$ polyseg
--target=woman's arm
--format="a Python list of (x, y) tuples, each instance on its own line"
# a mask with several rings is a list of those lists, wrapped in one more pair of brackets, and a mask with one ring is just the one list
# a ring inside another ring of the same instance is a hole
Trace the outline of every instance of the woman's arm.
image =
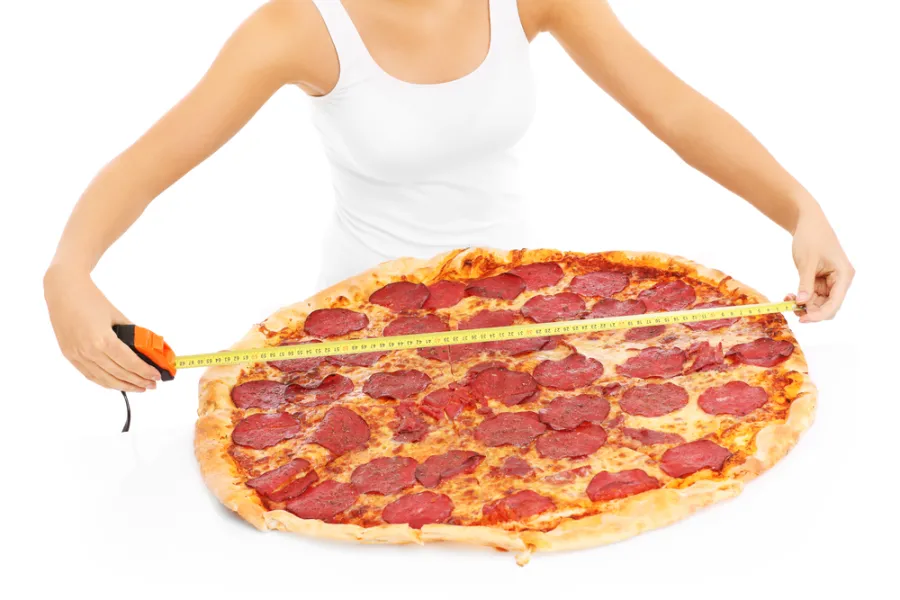
[[(281, 86), (294, 82), (314, 91), (327, 77), (312, 67), (322, 47), (311, 3), (276, 0), (265, 5), (246, 20), (224, 45), (214, 63), (196, 87), (138, 140), (99, 172), (77, 203), (64, 230), (52, 263), (44, 278), (45, 295), (54, 329), (64, 354), (88, 378), (107, 387), (137, 391), (152, 387), (158, 375), (113, 335), (110, 325), (129, 321), (105, 299), (89, 278), (92, 270), (108, 247), (132, 225), (152, 200), (228, 141)], [(306, 23), (311, 24), (311, 35), (305, 35)]]
[(798, 302), (806, 305), (807, 312), (801, 321), (816, 321), (833, 317), (844, 298), (854, 272), (822, 210), (814, 199), (766, 150), (745, 128), (726, 112), (675, 76), (628, 33), (604, 0), (548, 0), (542, 29), (550, 31), (585, 73), (690, 165), (747, 201), (794, 236), (794, 259), (800, 275)]

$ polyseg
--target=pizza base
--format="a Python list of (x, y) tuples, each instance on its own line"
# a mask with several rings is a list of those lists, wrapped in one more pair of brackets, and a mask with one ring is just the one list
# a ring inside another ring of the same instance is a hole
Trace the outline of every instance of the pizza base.
[[(769, 424), (756, 434), (757, 452), (729, 474), (730, 478), (718, 481), (700, 480), (682, 489), (660, 488), (622, 499), (616, 511), (567, 521), (546, 532), (531, 530), (516, 532), (497, 527), (426, 524), (419, 531), (404, 524), (366, 527), (299, 518), (284, 510), (267, 510), (254, 491), (243, 485), (236, 465), (228, 454), (232, 425), (230, 392), (241, 372), (241, 366), (212, 367), (200, 379), (200, 405), (195, 433), (195, 453), (206, 485), (224, 505), (261, 530), (282, 530), (315, 537), (370, 543), (406, 544), (444, 541), (480, 545), (516, 553), (517, 564), (525, 565), (534, 551), (571, 550), (608, 544), (679, 521), (703, 507), (739, 495), (745, 483), (759, 475), (784, 457), (814, 420), (817, 393), (799, 345), (783, 367), (802, 374), (785, 422)], [(315, 309), (331, 307), (340, 296), (352, 297), (356, 291), (373, 289), (403, 276), (435, 277), (446, 267), (471, 258), (505, 263), (516, 259), (525, 263), (551, 261), (561, 256), (581, 254), (542, 249), (512, 251), (480, 248), (456, 250), (428, 259), (405, 258), (387, 262), (321, 291), (307, 300), (280, 309), (260, 325), (273, 332), (303, 319)], [(676, 271), (727, 291), (744, 294), (754, 302), (768, 302), (764, 295), (720, 272), (681, 257), (651, 252), (611, 252), (602, 254), (618, 261), (636, 261)], [(266, 336), (255, 326), (230, 350), (265, 347)]]

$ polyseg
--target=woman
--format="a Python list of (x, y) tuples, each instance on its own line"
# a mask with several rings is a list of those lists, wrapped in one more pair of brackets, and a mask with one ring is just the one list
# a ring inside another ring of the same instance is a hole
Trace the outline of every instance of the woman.
[(133, 223), (152, 200), (232, 137), (280, 87), (293, 83), (313, 98), (315, 117), (331, 165), (337, 203), (320, 284), (335, 282), (391, 257), (429, 256), (452, 248), (471, 245), (512, 246), (510, 233), (519, 230), (515, 166), (509, 150), (527, 128), (534, 105), (528, 58), (528, 43), (540, 32), (551, 32), (584, 72), (689, 164), (746, 200), (793, 235), (793, 257), (801, 277), (796, 300), (808, 309), (800, 321), (811, 322), (834, 317), (855, 274), (822, 210), (806, 190), (784, 170), (738, 122), (660, 65), (623, 27), (603, 0), (271, 0), (249, 17), (231, 37), (199, 84), (132, 146), (110, 163), (92, 182), (75, 207), (43, 282), (50, 315), (62, 352), (87, 378), (105, 387), (137, 392), (155, 387), (158, 375), (115, 338), (110, 325), (128, 321), (91, 282), (90, 272), (107, 248)]

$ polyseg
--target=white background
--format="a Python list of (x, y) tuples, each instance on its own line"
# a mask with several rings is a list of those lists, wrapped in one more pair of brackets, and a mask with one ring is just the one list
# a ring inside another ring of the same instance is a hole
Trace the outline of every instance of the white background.
[[(191, 448), (198, 373), (187, 371), (152, 394), (134, 398), (133, 434), (118, 434), (124, 414), (120, 396), (88, 384), (58, 354), (42, 301), (41, 279), (69, 210), (94, 173), (146, 129), (197, 81), (226, 37), (258, 3), (252, 0), (164, 0), (136, 2), (46, 0), (42, 2), (4, 2), (0, 11), (0, 237), (3, 265), (3, 410), (0, 415), (3, 503), (4, 585), (30, 598), (42, 591), (95, 594), (291, 597), (601, 597), (620, 592), (634, 599), (665, 589), (671, 597), (792, 596), (803, 591), (873, 590), (896, 584), (897, 497), (888, 494), (897, 482), (897, 325), (874, 320), (896, 309), (898, 117), (896, 20), (883, 0), (847, 2), (784, 0), (649, 0), (612, 3), (627, 27), (673, 70), (744, 122), (823, 204), (858, 271), (857, 281), (837, 321), (795, 328), (821, 392), (818, 421), (788, 458), (733, 500), (671, 527), (606, 548), (537, 557), (523, 570), (509, 556), (489, 550), (448, 547), (360, 547), (257, 532), (219, 506), (200, 481)], [(276, 308), (314, 293), (320, 229), (330, 211), (330, 181), (302, 92), (286, 88), (228, 145), (160, 198), (102, 261), (94, 276), (101, 289), (132, 319), (162, 334), (183, 354), (226, 347)], [(789, 236), (745, 204), (686, 166), (583, 76), (549, 36), (540, 36), (531, 49), (539, 87), (538, 117), (521, 148), (534, 209), (540, 210), (540, 245), (576, 250), (645, 249), (681, 254), (723, 270), (776, 299), (797, 287)]]

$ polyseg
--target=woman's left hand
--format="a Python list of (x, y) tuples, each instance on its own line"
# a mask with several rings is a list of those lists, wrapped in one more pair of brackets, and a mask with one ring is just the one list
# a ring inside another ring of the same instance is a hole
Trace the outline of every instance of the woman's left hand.
[(801, 315), (800, 322), (816, 322), (833, 318), (841, 306), (855, 274), (855, 270), (843, 250), (833, 230), (824, 215), (819, 209), (812, 213), (801, 216), (794, 233), (792, 249), (794, 261), (799, 272), (800, 280), (796, 301), (806, 309)]

